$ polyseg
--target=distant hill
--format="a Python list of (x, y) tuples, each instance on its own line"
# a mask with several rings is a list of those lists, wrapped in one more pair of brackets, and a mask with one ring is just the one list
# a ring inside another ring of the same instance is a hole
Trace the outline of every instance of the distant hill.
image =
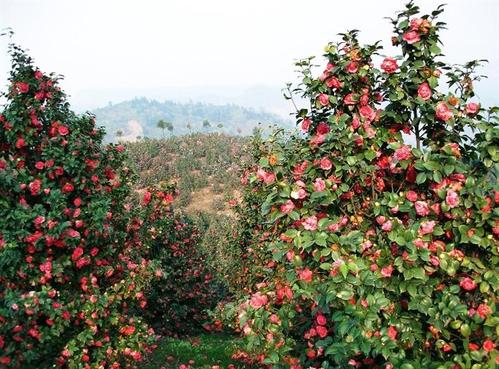
[[(91, 111), (96, 115), (97, 124), (105, 127), (108, 133), (108, 140), (114, 140), (119, 135), (123, 141), (133, 141), (138, 137), (159, 138), (163, 136), (189, 134), (195, 132), (202, 132), (206, 133), (219, 132), (231, 135), (250, 135), (260, 122), (264, 128), (270, 125), (276, 125), (288, 128), (294, 127), (290, 120), (286, 120), (277, 115), (263, 111), (231, 104), (223, 105), (217, 105), (191, 102), (181, 103), (170, 101), (161, 102), (145, 98), (135, 98), (135, 99), (118, 103), (95, 109)], [(165, 120), (173, 123), (173, 132), (163, 131), (156, 126), (158, 120)], [(209, 124), (203, 124), (206, 120)]]

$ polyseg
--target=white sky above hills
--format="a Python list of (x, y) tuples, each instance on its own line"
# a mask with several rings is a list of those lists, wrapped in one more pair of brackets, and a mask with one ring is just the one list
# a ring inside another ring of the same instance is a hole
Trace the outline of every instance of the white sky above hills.
[[(244, 96), (256, 106), (261, 105), (275, 111), (280, 100), (279, 90), (287, 82), (296, 81), (293, 60), (312, 55), (321, 55), (324, 45), (335, 38), (337, 33), (350, 29), (360, 29), (362, 42), (373, 42), (379, 39), (388, 47), (391, 34), (391, 24), (385, 19), (404, 7), (405, 1), (397, 0), (373, 1), (369, 0), (347, 1), (321, 0), (258, 0), (246, 1), (224, 0), (156, 0), (0, 0), (0, 28), (10, 27), (16, 32), (13, 41), (28, 49), (42, 70), (56, 72), (65, 76), (64, 88), (72, 97), (73, 104), (88, 108), (140, 95), (158, 98), (205, 100), (211, 102), (240, 102)], [(448, 5), (441, 19), (449, 24), (443, 35), (445, 59), (456, 64), (477, 58), (489, 59), (489, 63), (482, 71), (490, 77), (479, 85), (478, 92), (483, 104), (498, 104), (499, 68), (499, 0), (447, 0)], [(7, 39), (0, 39), (0, 86), (3, 91), (10, 63), (6, 51)], [(429, 12), (443, 1), (421, 0), (417, 4)]]

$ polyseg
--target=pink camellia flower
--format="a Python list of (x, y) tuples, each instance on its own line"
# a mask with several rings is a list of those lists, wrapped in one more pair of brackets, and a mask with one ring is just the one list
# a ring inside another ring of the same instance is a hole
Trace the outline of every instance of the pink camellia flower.
[(302, 188), (298, 188), (300, 189), (294, 190), (291, 193), (291, 197), (294, 199), (303, 199), (307, 196), (307, 192)]
[(325, 190), (326, 189), (326, 185), (324, 180), (321, 178), (317, 178), (314, 183), (313, 185), (315, 193), (316, 192), (320, 192)]
[(287, 199), (286, 203), (282, 204), (280, 207), (280, 211), (286, 214), (288, 214), (292, 212), (294, 210), (295, 206), (293, 202), (294, 201), (288, 200)]
[(415, 18), (410, 21), (411, 30), (414, 31), (418, 31), (422, 24), (423, 24), (424, 20), (421, 18)]
[(42, 182), (40, 179), (35, 179), (34, 181), (30, 182), (28, 186), (30, 191), (33, 196), (38, 195), (40, 191)]
[(360, 127), (360, 120), (359, 120), (357, 115), (354, 115), (352, 121), (352, 128), (355, 130)]
[(330, 88), (340, 88), (342, 87), (342, 83), (335, 77), (333, 76), (326, 81), (326, 85)]
[(357, 101), (354, 97), (354, 94), (352, 93), (350, 93), (345, 96), (343, 101), (345, 105), (355, 105)]
[(391, 276), (393, 272), (393, 267), (391, 264), (381, 269), (381, 275), (386, 278), (392, 277)]
[(272, 173), (267, 172), (263, 169), (261, 168), (259, 169), (258, 169), (256, 174), (258, 179), (259, 179), (265, 183), (266, 184), (272, 184), (275, 180), (275, 175)]
[(303, 226), (306, 230), (315, 231), (317, 228), (317, 218), (316, 216), (312, 216), (307, 218), (303, 221)]
[(398, 65), (396, 60), (390, 57), (388, 57), (384, 59), (381, 65), (381, 67), (385, 72), (389, 74), (393, 74), (398, 68)]
[(58, 128), (58, 132), (61, 136), (65, 136), (66, 135), (69, 133), (69, 129), (67, 127), (63, 125), (59, 125)]
[(475, 115), (479, 112), (480, 108), (480, 105), (476, 103), (472, 102), (471, 102), (466, 105), (466, 114), (471, 115), (469, 116)]
[(381, 227), (383, 231), (388, 232), (389, 232), (393, 229), (392, 228), (393, 225), (391, 220), (389, 220), (384, 223), (383, 223), (382, 227)]
[(346, 69), (348, 73), (357, 73), (359, 66), (357, 62), (352, 61), (347, 65)]
[(429, 259), (431, 264), (436, 267), (438, 267), (440, 264), (440, 260), (437, 256), (431, 255)]
[(360, 115), (364, 118), (369, 121), (373, 121), (376, 117), (376, 111), (369, 106), (365, 105), (367, 106), (362, 106), (360, 109)]
[(319, 94), (318, 99), (319, 103), (323, 106), (328, 106), (330, 102), (329, 101), (329, 96), (327, 94), (321, 93), (323, 94)]
[(317, 324), (322, 326), (326, 325), (327, 321), (326, 317), (324, 315), (320, 314), (318, 314), (316, 318), (316, 320)]
[(394, 326), (390, 326), (388, 329), (387, 333), (388, 337), (394, 341), (396, 340), (397, 334), (398, 333), (395, 327)]
[(474, 281), (474, 280), (468, 277), (464, 277), (460, 282), (460, 287), (467, 291), (471, 291), (475, 289), (477, 286), (477, 285)]
[(326, 136), (327, 135), (314, 135), (310, 140), (310, 144), (312, 147), (321, 145), (321, 144), (325, 142)]
[(411, 149), (410, 147), (406, 145), (402, 145), (397, 149), (396, 150), (394, 154), (394, 158), (399, 161), (401, 161), (409, 159), (411, 156)]
[(309, 129), (312, 122), (310, 119), (304, 119), (301, 124), (301, 129), (303, 132), (307, 132)]
[(376, 222), (380, 225), (384, 224), (386, 221), (386, 217), (381, 215), (380, 215), (376, 217)]
[(332, 169), (332, 163), (330, 159), (326, 157), (324, 157), (320, 159), (320, 168), (324, 170), (328, 170)]
[(447, 193), (446, 197), (446, 201), (447, 205), (451, 208), (453, 208), (457, 206), (459, 202), (459, 195), (453, 190), (448, 190)]
[(266, 295), (262, 295), (260, 292), (256, 292), (258, 293), (253, 294), (250, 301), (250, 305), (255, 309), (258, 309), (262, 307), (267, 304), (268, 300), (268, 299)]
[(414, 202), (417, 200), (418, 196), (416, 192), (411, 190), (410, 190), (406, 193), (406, 197), (409, 201)]
[(426, 201), (416, 201), (415, 204), (415, 208), (417, 215), (422, 216), (427, 216), (429, 213), (430, 212), (429, 207)]
[(428, 83), (427, 82), (423, 82), (425, 83), (420, 84), (418, 88), (418, 97), (422, 98), (421, 99), (426, 101), (430, 99), (432, 95), (432, 91)]
[(300, 270), (298, 273), (299, 279), (308, 282), (312, 282), (313, 274), (311, 270), (307, 268), (306, 269)]
[(436, 224), (436, 222), (432, 220), (430, 221), (426, 221), (421, 224), (419, 231), (420, 235), (422, 235), (431, 234), (433, 231)]
[(445, 102), (442, 101), (437, 104), (436, 109), (436, 118), (445, 122), (453, 118), (453, 114), (451, 110)]
[(415, 31), (410, 31), (403, 34), (403, 40), (407, 42), (408, 44), (412, 44), (411, 45), (420, 41), (420, 37), (418, 33)]

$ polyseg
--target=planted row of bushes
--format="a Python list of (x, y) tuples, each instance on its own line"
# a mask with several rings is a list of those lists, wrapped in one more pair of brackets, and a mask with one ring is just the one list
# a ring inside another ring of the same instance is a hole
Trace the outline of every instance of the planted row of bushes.
[(380, 57), (380, 44), (361, 45), (355, 31), (342, 34), (341, 41), (326, 45), (325, 66), (317, 78), (310, 58), (297, 62), (302, 71), (302, 83), (293, 92), (310, 101), (310, 108), (299, 109), (295, 115), (303, 134), (277, 135), (255, 145), (256, 164), (242, 177), (246, 185), (241, 222), (245, 227), (247, 253), (254, 253), (253, 276), (257, 279), (238, 302), (226, 305), (224, 311), (229, 320), (234, 319), (263, 364), (276, 368), (344, 368), (463, 369), (493, 368), (499, 363), (498, 352), (499, 318), (497, 311), (499, 281), (498, 154), (499, 138), (497, 107), (486, 110), (476, 100), (473, 86), (480, 61), (473, 61), (461, 66), (450, 66), (441, 61), (440, 32), (445, 25), (437, 19), (443, 8), (425, 15), (412, 2), (391, 21), (394, 27), (393, 43), (401, 55)]
[(135, 366), (155, 345), (156, 334), (146, 321), (156, 322), (155, 326), (165, 333), (184, 332), (204, 320), (203, 309), (211, 306), (214, 286), (193, 243), (197, 232), (177, 219), (171, 208), (172, 190), (152, 190), (144, 193), (141, 203), (137, 205), (132, 187), (135, 176), (127, 164), (125, 147), (118, 145), (103, 145), (104, 130), (96, 127), (93, 115), (74, 115), (58, 83), (58, 76), (44, 74), (34, 66), (31, 59), (16, 46), (11, 46), (12, 66), (9, 89), (4, 95), (6, 103), (0, 117), (0, 367), (15, 368), (122, 368)]

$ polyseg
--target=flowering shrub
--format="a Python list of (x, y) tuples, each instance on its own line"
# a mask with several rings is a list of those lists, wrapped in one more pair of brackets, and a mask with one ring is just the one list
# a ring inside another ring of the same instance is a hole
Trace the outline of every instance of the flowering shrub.
[(13, 45), (11, 51), (13, 63), (9, 89), (5, 95), (7, 102), (0, 119), (0, 367), (15, 368), (47, 368), (56, 366), (70, 368), (124, 368), (140, 360), (155, 337), (140, 317), (131, 314), (147, 305), (143, 290), (153, 273), (151, 263), (142, 257), (148, 245), (137, 235), (143, 224), (139, 210), (132, 209), (125, 201), (130, 192), (131, 173), (123, 163), (125, 155), (121, 146), (102, 146), (103, 130), (97, 128), (91, 115), (78, 116), (71, 111), (55, 76), (44, 74), (33, 66), (31, 59)]
[(158, 279), (153, 281), (147, 291), (146, 295), (148, 303), (145, 313), (147, 320), (159, 331), (167, 335), (176, 335), (196, 332), (204, 327), (209, 330), (222, 328), (219, 323), (214, 325), (207, 324), (208, 316), (207, 312), (214, 307), (223, 297), (223, 291), (206, 265), (206, 257), (199, 247), (200, 236), (198, 230), (186, 220), (175, 214), (171, 205), (174, 199), (173, 190), (170, 188), (165, 190), (149, 189), (144, 193), (143, 203), (148, 207), (144, 215), (147, 221), (148, 227), (143, 229), (144, 234), (141, 239), (151, 239), (149, 251), (151, 259), (158, 261), (161, 274)]
[[(343, 34), (340, 42), (326, 46), (327, 65), (318, 79), (313, 76), (311, 59), (299, 62), (303, 75), (302, 84), (293, 91), (310, 100), (310, 108), (297, 111), (297, 120), (304, 135), (274, 136), (261, 149), (258, 163), (247, 176), (246, 199), (258, 199), (261, 219), (258, 224), (263, 240), (256, 249), (264, 257), (270, 254), (263, 276), (243, 303), (232, 306), (251, 348), (262, 354), (262, 362), (277, 368), (453, 368), (493, 368), (498, 362), (496, 344), (499, 330), (498, 301), (498, 238), (499, 234), (497, 173), (498, 167), (498, 108), (484, 110), (474, 98), (475, 60), (460, 67), (451, 67), (440, 61), (439, 32), (445, 24), (436, 19), (442, 11), (440, 7), (430, 15), (420, 15), (417, 7), (411, 3), (392, 20), (395, 32), (391, 42), (400, 48), (401, 54), (376, 61), (380, 45), (359, 45), (356, 31)], [(439, 88), (447, 80), (449, 88)]]

